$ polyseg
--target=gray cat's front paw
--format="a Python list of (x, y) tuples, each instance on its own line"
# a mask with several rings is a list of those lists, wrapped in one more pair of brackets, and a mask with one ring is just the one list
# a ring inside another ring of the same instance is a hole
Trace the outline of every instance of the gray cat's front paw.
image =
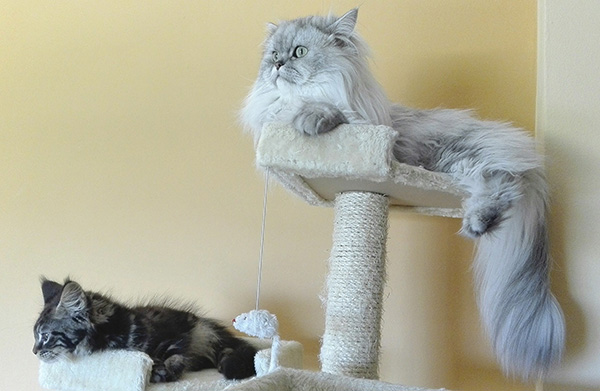
[(316, 135), (328, 132), (332, 130), (341, 124), (348, 123), (348, 121), (342, 112), (337, 107), (324, 103), (311, 103), (309, 104), (305, 104), (303, 107), (293, 120), (293, 124), (296, 129), (302, 133), (310, 135)]

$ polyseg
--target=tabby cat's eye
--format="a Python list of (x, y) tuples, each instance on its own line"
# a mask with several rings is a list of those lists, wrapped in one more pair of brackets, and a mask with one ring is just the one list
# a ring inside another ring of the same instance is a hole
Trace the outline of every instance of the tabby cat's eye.
[(308, 53), (308, 49), (306, 47), (302, 46), (299, 46), (295, 48), (294, 55), (298, 58), (303, 57)]
[(277, 62), (278, 60), (279, 62), (280, 58), (278, 51), (273, 51), (272, 53), (272, 57), (273, 61)]
[(49, 334), (47, 333), (42, 333), (41, 336), (41, 341), (45, 343), (46, 342), (48, 342), (49, 338)]

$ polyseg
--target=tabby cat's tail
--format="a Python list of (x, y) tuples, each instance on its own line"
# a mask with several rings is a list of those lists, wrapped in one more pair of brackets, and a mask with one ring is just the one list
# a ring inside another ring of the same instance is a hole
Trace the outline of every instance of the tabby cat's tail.
[(549, 269), (551, 263), (548, 246), (548, 234), (545, 216), (547, 209), (547, 194), (545, 180), (542, 171), (532, 170), (523, 174), (522, 181), (524, 189), (521, 197), (513, 201), (512, 207), (507, 210), (502, 223), (494, 230), (481, 236), (477, 244), (475, 267), (476, 282), (478, 286), (478, 303), (484, 325), (491, 339), (495, 353), (505, 372), (531, 381), (546, 374), (552, 365), (560, 360), (564, 348), (565, 330), (562, 312), (549, 287)]

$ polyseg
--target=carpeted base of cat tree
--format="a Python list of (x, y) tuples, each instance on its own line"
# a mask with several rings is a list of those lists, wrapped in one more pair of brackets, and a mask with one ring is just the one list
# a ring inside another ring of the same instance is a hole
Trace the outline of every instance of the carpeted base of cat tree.
[[(178, 382), (155, 384), (149, 384), (150, 375), (153, 362), (147, 354), (141, 352), (120, 350), (114, 350), (96, 353), (92, 355), (71, 360), (63, 360), (51, 363), (40, 362), (39, 382), (42, 387), (49, 390), (66, 391), (212, 391), (222, 390), (240, 382), (227, 380), (215, 369), (211, 369), (187, 373)], [(303, 349), (301, 344), (295, 341), (281, 341), (279, 356), (280, 366), (298, 369), (302, 368), (302, 357)], [(271, 350), (271, 341), (252, 338), (246, 339), (260, 349), (255, 356), (255, 367), (257, 374), (263, 375), (268, 372)]]
[(171, 383), (147, 384), (152, 366), (152, 360), (145, 353), (130, 351), (107, 351), (88, 356), (75, 361), (61, 361), (49, 364), (41, 362), (39, 380), (42, 387), (49, 390), (66, 391), (244, 391), (369, 391), (435, 391), (421, 388), (407, 387), (375, 381), (296, 369), (301, 367), (302, 346), (298, 343), (291, 341), (283, 341), (280, 353), (280, 362), (283, 366), (270, 373), (266, 372), (270, 356), (269, 348), (259, 351), (255, 360), (255, 364), (261, 376), (242, 381), (225, 380), (222, 375), (213, 369), (185, 374), (181, 380)]
[(261, 377), (255, 378), (227, 388), (228, 391), (443, 391), (446, 389), (429, 389), (405, 386), (367, 379), (362, 379), (339, 375), (335, 375), (323, 372), (315, 372), (285, 368), (279, 368), (273, 372)]

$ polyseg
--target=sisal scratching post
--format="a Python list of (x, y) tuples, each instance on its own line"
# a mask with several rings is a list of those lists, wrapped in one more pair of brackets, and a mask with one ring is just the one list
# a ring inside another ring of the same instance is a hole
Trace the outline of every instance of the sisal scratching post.
[(388, 198), (384, 195), (366, 192), (344, 192), (337, 195), (335, 201), (335, 214), (332, 249), (329, 261), (329, 273), (326, 287), (327, 291), (325, 315), (325, 328), (320, 357), (323, 371), (329, 373), (369, 379), (377, 379), (379, 358), (383, 290), (385, 279), (385, 272), (388, 206)]

